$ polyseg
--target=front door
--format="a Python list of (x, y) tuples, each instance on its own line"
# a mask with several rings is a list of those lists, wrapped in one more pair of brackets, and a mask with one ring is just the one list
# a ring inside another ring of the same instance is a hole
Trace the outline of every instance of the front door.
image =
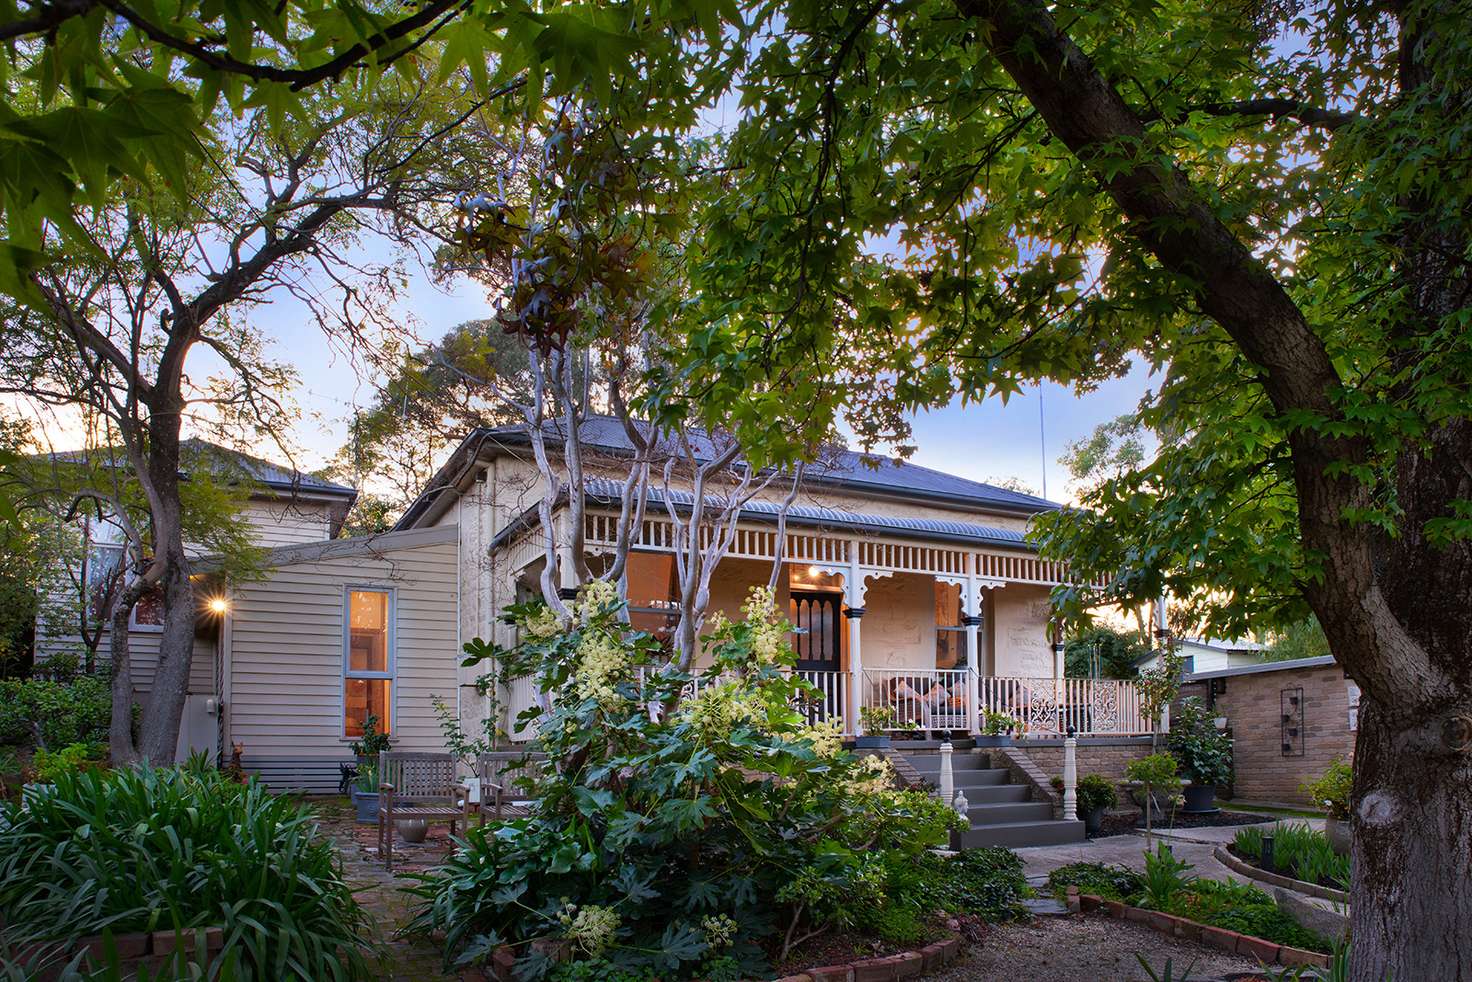
[(838, 673), (841, 668), (841, 593), (792, 591), (790, 596), (789, 617), (795, 628), (794, 647), (797, 656), (796, 671), (811, 674), (805, 676), (822, 691), (819, 704), (813, 707), (811, 717), (814, 722), (841, 717), (845, 699), (844, 686)]
[(833, 593), (792, 591), (790, 602), (790, 619), (797, 630), (794, 647), (798, 658), (796, 668), (801, 671), (838, 671), (841, 647), (841, 594)]

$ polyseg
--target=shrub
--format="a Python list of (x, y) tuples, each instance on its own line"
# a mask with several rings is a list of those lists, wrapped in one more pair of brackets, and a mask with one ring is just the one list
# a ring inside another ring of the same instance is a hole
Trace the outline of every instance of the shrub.
[(1194, 784), (1216, 786), (1226, 784), (1231, 778), (1232, 755), (1231, 741), (1216, 728), (1212, 716), (1200, 698), (1188, 697), (1181, 701), (1179, 712), (1172, 716), (1169, 743), (1170, 750), (1182, 774)]
[(1330, 818), (1341, 821), (1349, 820), (1353, 783), (1353, 774), (1351, 765), (1341, 759), (1335, 759), (1317, 780), (1304, 783), (1301, 788), (1313, 802), (1326, 809)]
[(366, 917), (344, 880), (332, 843), (318, 834), (311, 811), (268, 793), (259, 784), (237, 785), (217, 773), (144, 768), (58, 774), (53, 793), (32, 799), (26, 810), (4, 805), (0, 815), (0, 915), (9, 943), (23, 945), (98, 933), (224, 927), (226, 944), (221, 960), (235, 960), (246, 977), (336, 979), (367, 977)]
[(1100, 774), (1088, 774), (1079, 780), (1076, 788), (1077, 812), (1080, 818), (1096, 809), (1114, 807), (1118, 802), (1118, 795), (1113, 783)]
[(1270, 896), (1256, 887), (1231, 881), (1197, 879), (1186, 889), (1179, 891), (1163, 909), (1167, 912), (1217, 927), (1295, 947), (1326, 953), (1333, 947), (1324, 938), (1300, 926), (1281, 910)]
[(989, 736), (999, 736), (1005, 733), (1011, 733), (1020, 726), (1019, 722), (1013, 717), (1007, 714), (989, 709), (982, 709), (982, 733)]
[(111, 694), (108, 681), (102, 677), (82, 675), (68, 682), (59, 682), (39, 679), (17, 680), (0, 680), (0, 744), (29, 744), (39, 738), (41, 747), (58, 748), (78, 743), (106, 742), (111, 716)]
[(91, 743), (77, 743), (52, 751), (38, 749), (33, 757), (32, 766), (35, 782), (42, 784), (54, 784), (62, 774), (71, 774), (86, 770), (94, 770), (100, 767), (106, 756), (105, 748), (101, 744)]
[[(1350, 857), (1337, 854), (1324, 834), (1313, 829), (1305, 823), (1279, 823), (1274, 828), (1274, 865), (1277, 870), (1302, 880), (1329, 885), (1348, 884), (1352, 867)], [(1238, 832), (1233, 843), (1240, 853), (1257, 862), (1262, 857), (1262, 832), (1256, 829), (1244, 830)]]
[(1147, 850), (1145, 854), (1145, 871), (1141, 883), (1140, 905), (1159, 910), (1167, 910), (1174, 896), (1196, 882), (1197, 877), (1185, 875), (1194, 867), (1190, 863), (1177, 859), (1167, 842), (1159, 842), (1154, 853)]
[(1079, 862), (1058, 867), (1049, 874), (1048, 884), (1051, 891), (1060, 896), (1065, 893), (1068, 885), (1076, 886), (1080, 892), (1115, 900), (1124, 901), (1137, 897), (1144, 887), (1140, 874), (1123, 866), (1086, 862)]
[(1171, 754), (1162, 752), (1148, 755), (1130, 762), (1125, 770), (1128, 779), (1139, 782), (1161, 791), (1173, 790), (1179, 787), (1180, 781), (1177, 771), (1177, 762)]
[(930, 853), (922, 855), (914, 867), (922, 883), (923, 905), (927, 910), (940, 910), (948, 913), (974, 915), (993, 923), (1014, 919), (1022, 913), (1021, 902), (1027, 891), (1022, 861), (1016, 854), (1004, 848), (994, 847), (965, 850), (953, 857), (943, 857)]
[(550, 711), (539, 715), (535, 744), (553, 763), (522, 784), (534, 802), (532, 816), (474, 828), (442, 867), (420, 878), (413, 931), (443, 934), (447, 962), (480, 960), (501, 943), (514, 946), (522, 978), (542, 978), (555, 969), (534, 941), (560, 939), (576, 961), (605, 962), (626, 973), (648, 972), (666, 980), (719, 975), (759, 977), (806, 936), (860, 926), (904, 936), (926, 912), (912, 873), (929, 846), (942, 844), (961, 819), (927, 794), (894, 790), (887, 761), (842, 752), (834, 727), (809, 725), (796, 709), (814, 690), (788, 671), (795, 661), (768, 591), (756, 591), (740, 624), (716, 617), (705, 640), (721, 682), (684, 695), (692, 677), (664, 664), (657, 639), (628, 629), (609, 583), (587, 585), (562, 623), (541, 604), (515, 605), (508, 612), (522, 626), (520, 646), (510, 651), (472, 641), (470, 659), (494, 658), (505, 672), (534, 674), (541, 690), (559, 693)]

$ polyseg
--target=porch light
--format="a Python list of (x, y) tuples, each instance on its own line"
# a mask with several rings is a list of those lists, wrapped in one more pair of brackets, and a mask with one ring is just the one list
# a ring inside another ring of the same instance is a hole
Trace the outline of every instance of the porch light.
[(218, 615), (222, 615), (229, 611), (229, 604), (227, 599), (222, 596), (216, 596), (209, 599), (207, 603), (208, 610), (212, 613)]

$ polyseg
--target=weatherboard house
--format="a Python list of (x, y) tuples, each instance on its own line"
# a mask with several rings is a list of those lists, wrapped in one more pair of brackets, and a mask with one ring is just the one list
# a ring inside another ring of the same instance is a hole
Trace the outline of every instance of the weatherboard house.
[[(535, 516), (543, 490), (524, 428), (479, 429), (466, 438), (390, 532), (355, 538), (332, 538), (354, 491), (262, 463), (251, 519), (269, 552), (263, 577), (212, 593), (208, 557), (200, 558), (201, 604), (189, 698), (179, 751), (225, 752), (240, 744), (246, 766), (275, 786), (329, 790), (371, 715), (402, 750), (444, 750), (437, 702), (474, 727), (491, 705), (473, 686), (475, 670), (459, 666), (461, 644), (475, 636), (511, 645), (515, 630), (499, 617), (506, 604), (535, 594), (544, 557)], [(1064, 678), (1061, 650), (1052, 643), (1049, 592), (1068, 575), (1060, 564), (1041, 559), (1024, 537), (1031, 518), (1059, 506), (1043, 499), (908, 463), (841, 452), (803, 487), (790, 509), (776, 597), (796, 627), (797, 670), (823, 693), (814, 715), (841, 719), (846, 733), (857, 732), (860, 706), (887, 706), (896, 730), (925, 735), (978, 733), (986, 709), (1006, 712), (1032, 737), (1149, 732), (1131, 683)], [(659, 635), (672, 627), (672, 507), (689, 507), (690, 493), (654, 489), (628, 565), (630, 615), (634, 625)], [(775, 489), (742, 509), (733, 546), (713, 574), (710, 610), (735, 615), (752, 587), (769, 581), (777, 539), (775, 519), (786, 489)], [(618, 512), (618, 468), (589, 481), (584, 535), (590, 558), (612, 551)], [(621, 427), (611, 419), (585, 421), (581, 441), (614, 461), (630, 451)], [(494, 700), (512, 742), (531, 738), (509, 724), (536, 697), (530, 679), (521, 679)], [(567, 505), (560, 502), (553, 520), (567, 521)]]

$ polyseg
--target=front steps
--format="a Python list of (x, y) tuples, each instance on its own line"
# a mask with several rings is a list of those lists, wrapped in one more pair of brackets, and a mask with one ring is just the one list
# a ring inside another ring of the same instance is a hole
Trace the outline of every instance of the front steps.
[[(971, 848), (987, 846), (1021, 847), (1068, 844), (1085, 841), (1084, 826), (1081, 820), (1061, 820), (1053, 818), (1053, 807), (1049, 802), (1034, 800), (1031, 787), (1014, 783), (1007, 768), (993, 767), (986, 752), (960, 751), (952, 754), (952, 768), (955, 786), (967, 798), (970, 829), (953, 835), (953, 848)], [(904, 754), (922, 777), (939, 788), (940, 753), (919, 752)]]

